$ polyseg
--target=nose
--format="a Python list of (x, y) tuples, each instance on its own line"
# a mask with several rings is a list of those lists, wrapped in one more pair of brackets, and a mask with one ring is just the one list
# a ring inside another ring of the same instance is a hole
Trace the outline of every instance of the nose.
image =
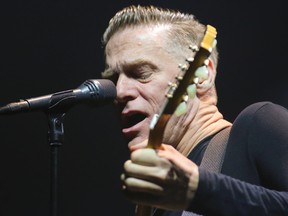
[(137, 81), (130, 77), (128, 77), (123, 73), (121, 73), (118, 78), (116, 85), (117, 95), (116, 100), (121, 103), (131, 100), (135, 99), (138, 95), (138, 93), (136, 83)]

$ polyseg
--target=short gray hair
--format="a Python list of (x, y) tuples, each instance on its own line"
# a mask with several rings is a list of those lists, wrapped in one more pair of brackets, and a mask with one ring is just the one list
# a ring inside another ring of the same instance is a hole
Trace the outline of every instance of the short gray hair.
[[(204, 35), (206, 29), (205, 25), (201, 24), (192, 14), (187, 14), (174, 10), (170, 9), (166, 9), (153, 6), (137, 6), (133, 5), (125, 8), (116, 13), (114, 17), (109, 21), (109, 24), (103, 35), (102, 42), (104, 46), (105, 46), (113, 35), (118, 31), (122, 30), (127, 27), (135, 27), (141, 25), (153, 25), (164, 24), (170, 27), (168, 34), (168, 38), (171, 39), (169, 43), (171, 47), (182, 51), (189, 47), (189, 45), (194, 45), (200, 43)], [(218, 52), (215, 46), (210, 56), (216, 69), (218, 60)]]

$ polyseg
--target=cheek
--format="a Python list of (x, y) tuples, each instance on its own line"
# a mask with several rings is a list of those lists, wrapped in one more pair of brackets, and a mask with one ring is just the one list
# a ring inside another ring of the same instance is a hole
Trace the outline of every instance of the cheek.
[(142, 97), (152, 106), (157, 108), (155, 109), (158, 110), (162, 105), (165, 101), (167, 92), (168, 92), (169, 88), (169, 83), (175, 83), (175, 79), (176, 75), (178, 75), (179, 71), (179, 68), (171, 65), (171, 67), (167, 67), (157, 74), (154, 75), (149, 83), (143, 84), (141, 88), (141, 93)]
[(155, 82), (144, 90), (142, 91), (142, 95), (143, 97), (149, 104), (153, 109), (154, 113), (155, 112), (159, 110), (159, 106), (160, 108), (164, 102), (166, 98), (166, 94), (168, 89), (168, 85), (166, 82), (158, 83)]

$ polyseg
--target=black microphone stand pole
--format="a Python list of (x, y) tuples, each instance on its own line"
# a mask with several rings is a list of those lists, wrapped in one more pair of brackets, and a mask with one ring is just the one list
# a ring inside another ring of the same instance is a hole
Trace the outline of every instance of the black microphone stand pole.
[(50, 183), (50, 216), (57, 216), (58, 214), (58, 185), (59, 173), (58, 169), (59, 161), (59, 147), (61, 147), (63, 143), (64, 139), (64, 124), (63, 124), (65, 113), (59, 113), (49, 112), (48, 114), (47, 112), (49, 130), (48, 128), (48, 140), (50, 147), (50, 154), (51, 152), (50, 159), (51, 166)]

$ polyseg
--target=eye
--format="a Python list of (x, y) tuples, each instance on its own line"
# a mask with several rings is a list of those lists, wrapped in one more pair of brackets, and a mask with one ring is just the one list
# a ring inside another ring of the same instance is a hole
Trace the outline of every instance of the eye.
[(153, 74), (153, 70), (151, 70), (151, 68), (147, 66), (140, 66), (142, 67), (132, 68), (134, 69), (128, 72), (128, 73), (130, 77), (139, 81), (145, 83), (150, 81)]
[(150, 72), (148, 73), (141, 73), (136, 75), (136, 79), (140, 81), (141, 82), (148, 82), (152, 79), (150, 79), (152, 75), (152, 73)]

